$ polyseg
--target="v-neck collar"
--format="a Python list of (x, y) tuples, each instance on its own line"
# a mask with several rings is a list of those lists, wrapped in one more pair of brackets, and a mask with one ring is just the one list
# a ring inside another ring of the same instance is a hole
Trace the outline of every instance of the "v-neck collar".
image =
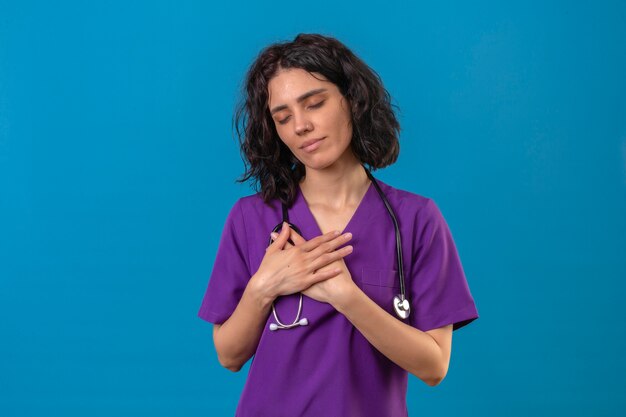
[[(295, 201), (290, 211), (293, 215), (302, 226), (298, 224), (305, 239), (309, 239), (322, 234), (322, 232), (304, 197), (299, 185), (298, 184)], [(366, 219), (368, 212), (367, 207), (376, 190), (374, 184), (370, 181), (368, 188), (350, 219), (341, 233), (352, 232), (354, 228), (358, 225), (360, 221)]]

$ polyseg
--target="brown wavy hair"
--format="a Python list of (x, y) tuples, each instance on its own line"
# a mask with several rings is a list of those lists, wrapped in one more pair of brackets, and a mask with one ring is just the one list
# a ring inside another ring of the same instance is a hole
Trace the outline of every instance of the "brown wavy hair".
[(310, 73), (319, 73), (335, 85), (350, 104), (353, 135), (351, 142), (351, 149), (359, 160), (373, 170), (391, 165), (396, 161), (399, 153), (399, 140), (400, 126), (392, 108), (390, 95), (383, 85), (380, 76), (337, 39), (319, 34), (301, 34), (296, 35), (293, 41), (271, 44), (261, 51), (248, 70), (242, 90), (242, 99), (236, 107), (233, 123), (239, 141), (242, 158), (247, 170), (236, 182), (244, 182), (254, 177), (256, 189), (260, 183), (262, 197), (265, 203), (276, 198), (290, 207), (294, 200), (299, 182), (305, 175), (305, 167), (282, 141), (278, 135), (268, 107), (268, 83), (280, 69), (300, 68)]

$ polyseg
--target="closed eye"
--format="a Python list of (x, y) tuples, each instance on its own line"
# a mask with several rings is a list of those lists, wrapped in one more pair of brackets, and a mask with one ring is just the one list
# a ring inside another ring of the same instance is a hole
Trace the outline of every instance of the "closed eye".
[(313, 108), (318, 108), (322, 106), (324, 102), (324, 100), (323, 100), (319, 102), (308, 107)]
[[(320, 107), (324, 104), (325, 100), (323, 100), (315, 104), (310, 105), (309, 108), (316, 109)], [(289, 117), (288, 115), (285, 119), (279, 121), (279, 124), (284, 124), (288, 121)]]

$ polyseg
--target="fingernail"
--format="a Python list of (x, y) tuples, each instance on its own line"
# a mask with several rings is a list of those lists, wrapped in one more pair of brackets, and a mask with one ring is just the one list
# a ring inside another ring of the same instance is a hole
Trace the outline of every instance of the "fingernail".
[(275, 232), (272, 232), (271, 234), (272, 238), (276, 239), (278, 236)]

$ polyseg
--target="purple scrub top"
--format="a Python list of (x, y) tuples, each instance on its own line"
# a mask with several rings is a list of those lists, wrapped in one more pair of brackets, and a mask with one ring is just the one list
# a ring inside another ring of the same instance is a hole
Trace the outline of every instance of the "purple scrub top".
[[(236, 412), (237, 417), (264, 416), (278, 417), (285, 416), (357, 416), (362, 417), (407, 416), (406, 395), (408, 373), (376, 350), (348, 320), (330, 305), (304, 296), (301, 317), (308, 319), (309, 325), (286, 330), (269, 331), (269, 325), (275, 321), (271, 311), (256, 350)], [(434, 201), (414, 193), (398, 189), (377, 180), (395, 212), (400, 227), (407, 296), (411, 306), (411, 315), (404, 322), (422, 331), (453, 324), (454, 331), (478, 318), (478, 312), (467, 282), (449, 227)], [(259, 269), (272, 229), (283, 220), (280, 202), (275, 199), (267, 206), (258, 193), (238, 199), (226, 219), (213, 268), (198, 316), (208, 322), (220, 324), (228, 319), (236, 307), (251, 276)], [(353, 279), (360, 289), (385, 310), (396, 317), (392, 304), (393, 297), (400, 293), (393, 222), (374, 186), (372, 183), (344, 231), (354, 234), (349, 243), (354, 249), (344, 260)], [(289, 210), (289, 220), (299, 228), (307, 241), (322, 233), (298, 186), (295, 202)], [(292, 323), (297, 313), (299, 294), (294, 294), (276, 299), (275, 308), (282, 323)]]

